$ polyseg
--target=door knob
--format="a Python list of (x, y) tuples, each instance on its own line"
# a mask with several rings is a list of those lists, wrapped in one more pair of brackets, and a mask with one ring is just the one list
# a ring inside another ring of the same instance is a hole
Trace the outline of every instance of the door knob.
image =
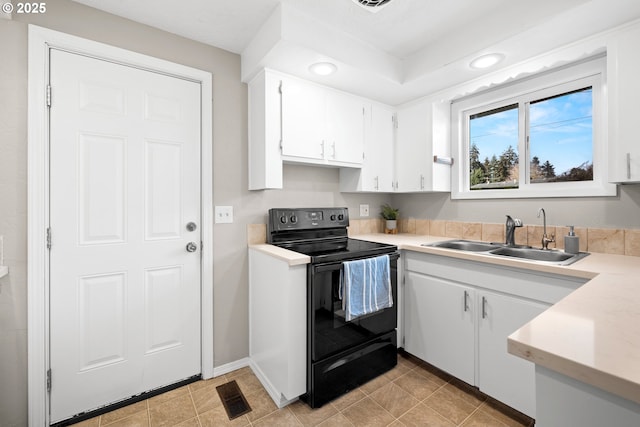
[(195, 242), (189, 242), (186, 246), (187, 253), (188, 252), (194, 252), (197, 250), (197, 246)]

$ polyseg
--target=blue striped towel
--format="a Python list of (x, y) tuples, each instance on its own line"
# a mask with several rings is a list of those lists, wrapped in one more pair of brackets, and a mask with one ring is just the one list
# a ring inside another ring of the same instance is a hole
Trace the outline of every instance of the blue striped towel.
[(345, 311), (345, 319), (349, 321), (361, 316), (393, 306), (393, 301), (390, 277), (390, 264), (388, 254), (376, 257), (343, 262), (343, 272), (339, 289), (339, 296), (342, 300), (342, 307)]

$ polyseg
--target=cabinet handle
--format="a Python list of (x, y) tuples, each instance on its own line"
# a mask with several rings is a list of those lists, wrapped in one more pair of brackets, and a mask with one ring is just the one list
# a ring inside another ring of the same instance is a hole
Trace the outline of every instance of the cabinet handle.
[(482, 317), (484, 320), (487, 316), (486, 309), (486, 299), (483, 295), (482, 300)]
[(421, 187), (421, 190), (424, 190), (425, 186), (425, 182), (424, 175), (420, 175), (421, 185), (420, 183)]
[(626, 163), (627, 179), (631, 179), (631, 153), (627, 153), (626, 156)]
[(375, 179), (375, 189), (378, 190), (379, 190), (379, 176), (376, 176)]
[(466, 313), (469, 309), (468, 298), (469, 296), (468, 291), (465, 290), (464, 293), (464, 310)]
[(335, 159), (336, 157), (336, 145), (335, 140), (332, 144), (332, 152), (333, 150), (332, 158)]
[(322, 140), (321, 145), (321, 158), (324, 159), (325, 155), (325, 142), (326, 141)]

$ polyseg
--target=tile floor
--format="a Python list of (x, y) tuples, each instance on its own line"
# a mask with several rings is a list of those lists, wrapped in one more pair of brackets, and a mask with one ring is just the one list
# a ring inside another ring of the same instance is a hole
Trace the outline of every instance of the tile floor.
[[(312, 410), (304, 403), (298, 401), (279, 411), (249, 367), (209, 380), (196, 382), (172, 391), (77, 424), (76, 427), (143, 427), (169, 426), (192, 427), (227, 426), (388, 426), (470, 426), (505, 427), (534, 426), (532, 420), (490, 399), (468, 386), (407, 355), (399, 355), (397, 367), (319, 409)], [(235, 379), (253, 410), (230, 422), (214, 387)]]

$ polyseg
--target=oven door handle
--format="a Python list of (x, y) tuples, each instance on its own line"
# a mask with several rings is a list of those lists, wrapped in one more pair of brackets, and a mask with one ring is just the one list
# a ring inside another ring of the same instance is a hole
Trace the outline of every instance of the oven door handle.
[[(331, 271), (342, 270), (343, 268), (343, 261), (333, 261), (335, 262), (324, 263), (320, 264), (312, 265), (313, 273), (319, 273)], [(389, 255), (390, 261), (396, 260), (399, 258), (399, 254), (396, 252), (385, 255)]]

